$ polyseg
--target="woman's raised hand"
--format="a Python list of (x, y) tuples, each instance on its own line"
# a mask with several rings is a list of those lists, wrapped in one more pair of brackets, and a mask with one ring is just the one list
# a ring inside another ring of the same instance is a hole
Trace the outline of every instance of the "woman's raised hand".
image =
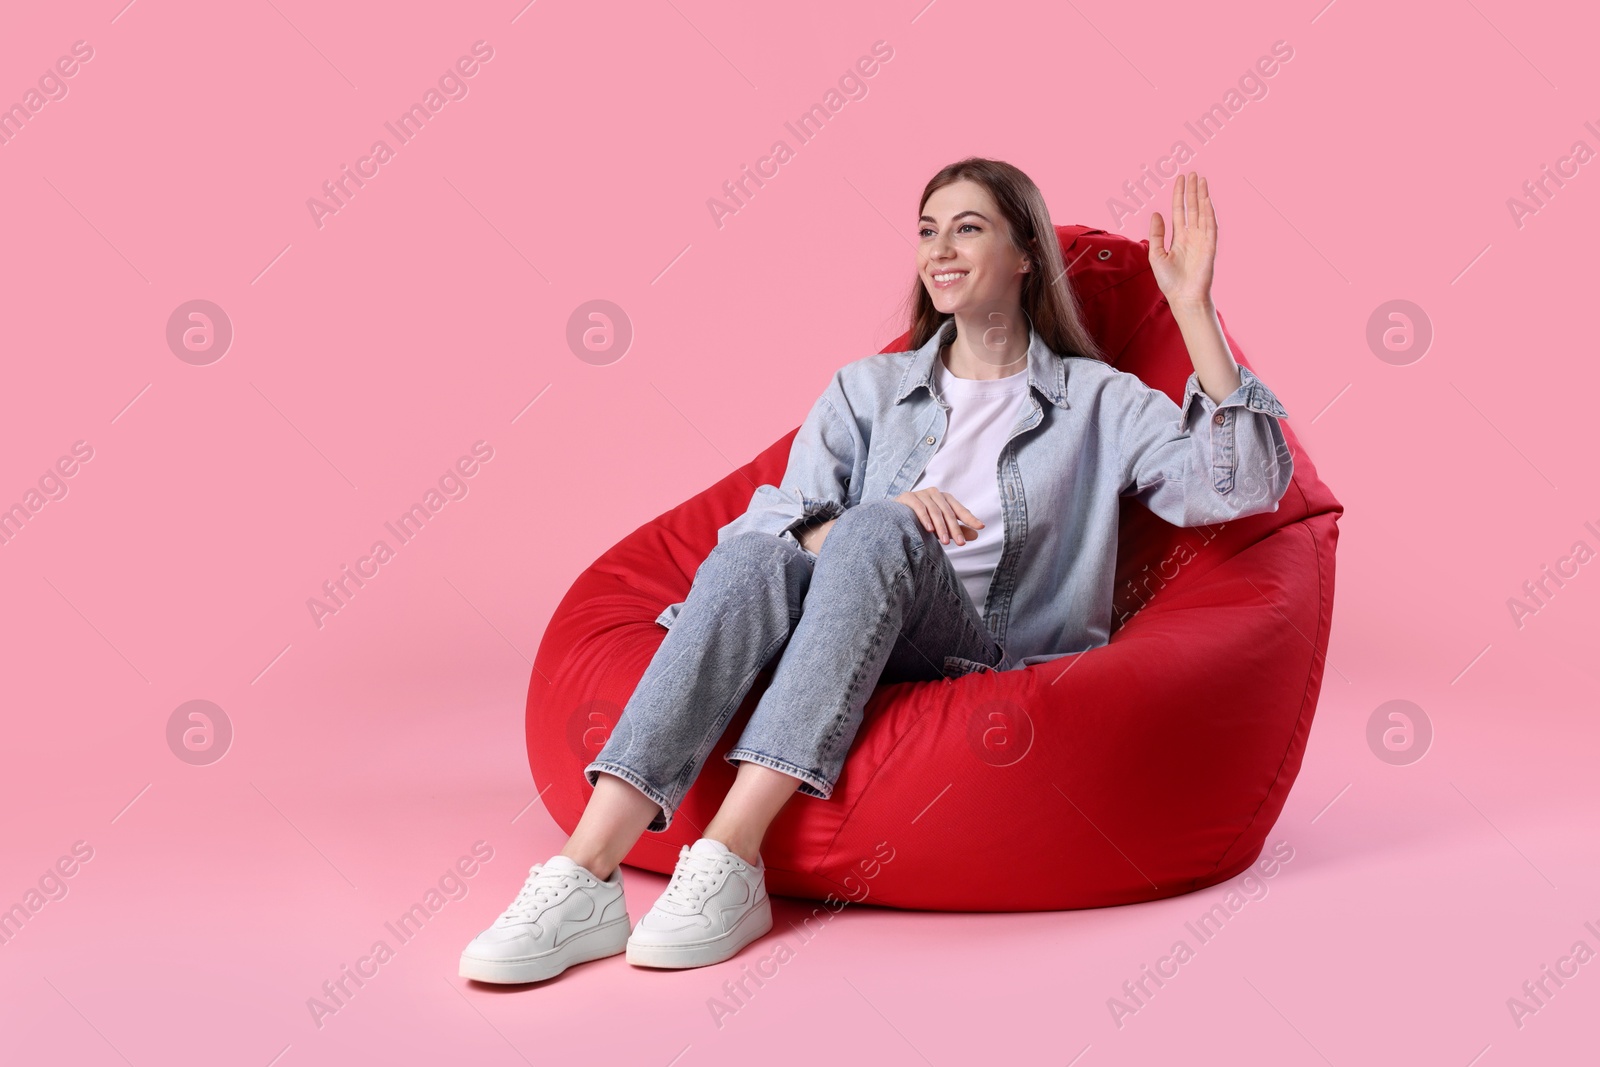
[(1164, 246), (1165, 222), (1159, 213), (1152, 213), (1150, 220), (1149, 259), (1153, 274), (1170, 306), (1209, 307), (1217, 242), (1217, 223), (1206, 180), (1191, 171), (1187, 177), (1180, 172), (1174, 184), (1172, 207), (1172, 243), (1169, 251)]
[(904, 492), (894, 499), (912, 508), (926, 529), (937, 534), (942, 544), (948, 544), (951, 537), (955, 538), (958, 545), (964, 545), (967, 539), (976, 539), (977, 533), (985, 524), (953, 496), (933, 487)]

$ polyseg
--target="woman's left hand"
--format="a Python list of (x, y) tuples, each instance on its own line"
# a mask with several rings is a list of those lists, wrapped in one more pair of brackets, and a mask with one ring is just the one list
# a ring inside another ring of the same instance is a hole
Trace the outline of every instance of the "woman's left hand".
[(1150, 221), (1149, 260), (1157, 283), (1171, 307), (1210, 307), (1217, 232), (1216, 219), (1205, 179), (1192, 171), (1187, 177), (1180, 172), (1173, 189), (1173, 231), (1170, 251), (1164, 247), (1165, 223), (1160, 213), (1152, 213)]

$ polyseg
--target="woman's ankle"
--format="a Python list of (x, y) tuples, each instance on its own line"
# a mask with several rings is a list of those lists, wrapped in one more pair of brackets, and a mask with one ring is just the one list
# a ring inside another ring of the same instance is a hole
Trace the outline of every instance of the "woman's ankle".
[(753, 845), (747, 840), (731, 835), (719, 836), (708, 829), (705, 836), (722, 844), (742, 860), (752, 867), (759, 866), (759, 843)]
[(618, 864), (606, 862), (603, 857), (596, 856), (579, 850), (571, 849), (569, 845), (558, 854), (566, 856), (585, 868), (598, 879), (602, 881), (607, 881)]

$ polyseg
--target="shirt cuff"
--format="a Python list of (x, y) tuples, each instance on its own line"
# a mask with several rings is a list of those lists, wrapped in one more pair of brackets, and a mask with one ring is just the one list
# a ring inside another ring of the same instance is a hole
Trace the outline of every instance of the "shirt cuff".
[(1213, 401), (1201, 386), (1197, 372), (1192, 372), (1187, 380), (1177, 428), (1181, 431), (1187, 427), (1193, 405), (1197, 397), (1203, 412), (1209, 417), (1222, 408), (1242, 406), (1252, 411), (1285, 419), (1288, 413), (1272, 390), (1249, 369), (1241, 364), (1239, 368), (1241, 385), (1219, 404)]

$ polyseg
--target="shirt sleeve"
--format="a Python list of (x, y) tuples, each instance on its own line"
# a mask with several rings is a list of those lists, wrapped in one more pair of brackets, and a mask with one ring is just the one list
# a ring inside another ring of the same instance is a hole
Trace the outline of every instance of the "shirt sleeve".
[(837, 374), (825, 392), (816, 400), (792, 442), (786, 470), (779, 485), (758, 485), (745, 512), (718, 530), (718, 544), (736, 534), (748, 531), (761, 531), (783, 538), (799, 547), (797, 532), (816, 522), (838, 517), (849, 505), (851, 481), (860, 457), (867, 452), (855, 421), (840, 414), (848, 408)]
[(1275, 511), (1293, 476), (1292, 454), (1279, 421), (1288, 414), (1274, 393), (1249, 368), (1239, 365), (1241, 385), (1220, 403), (1214, 402), (1201, 387), (1197, 372), (1188, 377), (1181, 405), (1126, 371), (1114, 378), (1120, 390), (1119, 439), (1121, 495), (1136, 498), (1158, 516), (1175, 525), (1187, 527), (1223, 522), (1255, 514)]

